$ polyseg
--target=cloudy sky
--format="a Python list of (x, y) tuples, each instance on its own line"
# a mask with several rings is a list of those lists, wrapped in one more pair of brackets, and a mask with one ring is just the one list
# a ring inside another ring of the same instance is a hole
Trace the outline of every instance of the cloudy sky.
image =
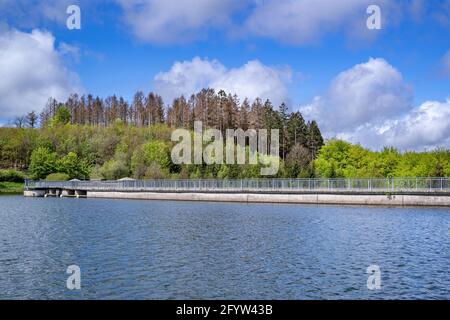
[[(130, 100), (136, 90), (157, 91), (169, 104), (174, 97), (182, 94), (189, 95), (204, 87), (226, 90), (241, 97), (270, 99), (277, 105), (284, 101), (293, 110), (300, 110), (307, 119), (316, 118), (326, 138), (339, 137), (375, 149), (387, 145), (406, 150), (420, 150), (450, 146), (450, 19), (450, 1), (403, 0), (399, 1), (379, 0), (92, 0), (0, 0), (0, 123), (4, 123), (31, 110), (41, 111), (49, 96), (64, 100), (71, 92), (90, 93), (104, 97), (111, 94), (119, 94)], [(367, 7), (375, 3), (381, 8), (382, 30), (369, 30), (366, 25)], [(69, 30), (66, 26), (67, 6), (77, 4), (81, 10), (81, 30)]]

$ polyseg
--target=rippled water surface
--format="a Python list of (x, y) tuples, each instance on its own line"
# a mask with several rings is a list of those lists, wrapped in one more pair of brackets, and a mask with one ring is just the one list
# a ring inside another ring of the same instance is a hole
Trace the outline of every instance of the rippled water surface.
[[(26, 199), (19, 196), (0, 197), (0, 299), (15, 299), (231, 299), (381, 299), (450, 298), (450, 210), (446, 209), (277, 205), (251, 205), (243, 204), (76, 199)], [(66, 287), (66, 267), (74, 264), (81, 267), (81, 291), (69, 291)], [(368, 291), (366, 268), (374, 263), (381, 268), (381, 290)]]

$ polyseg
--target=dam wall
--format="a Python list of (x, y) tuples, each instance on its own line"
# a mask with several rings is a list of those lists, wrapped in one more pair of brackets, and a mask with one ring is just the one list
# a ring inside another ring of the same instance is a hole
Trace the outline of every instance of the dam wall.
[(424, 195), (410, 195), (406, 194), (388, 195), (347, 194), (267, 194), (245, 193), (174, 193), (152, 192), (115, 192), (87, 191), (87, 198), (129, 199), (140, 200), (158, 200), (181, 201), (229, 202), (248, 203), (252, 203), (319, 204), (350, 205), (371, 205), (394, 206), (437, 206), (450, 207), (450, 196)]
[(81, 181), (75, 180), (63, 182), (39, 181), (26, 181), (24, 195), (28, 197), (62, 197), (152, 200), (187, 201), (203, 201), (253, 203), (327, 204), (358, 205), (409, 206), (437, 206), (450, 207), (450, 178), (387, 178), (385, 179), (258, 179), (224, 180), (137, 180), (130, 179), (113, 181)]

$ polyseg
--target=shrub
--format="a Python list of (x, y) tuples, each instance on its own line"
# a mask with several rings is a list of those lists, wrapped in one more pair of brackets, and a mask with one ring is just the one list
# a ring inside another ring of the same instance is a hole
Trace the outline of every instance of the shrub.
[(169, 174), (166, 169), (161, 168), (161, 167), (158, 163), (154, 162), (152, 162), (147, 169), (145, 174), (145, 178), (150, 179), (165, 179), (169, 177)]
[(129, 168), (126, 161), (126, 155), (122, 153), (117, 153), (115, 158), (111, 160), (106, 162), (99, 170), (100, 174), (104, 179), (109, 180), (115, 180), (129, 176), (130, 172)]
[(23, 183), (25, 178), (24, 174), (22, 172), (14, 170), (0, 170), (0, 181), (3, 182), (10, 182)]
[(145, 156), (142, 150), (142, 148), (138, 148), (134, 153), (131, 159), (131, 170), (135, 179), (141, 179), (145, 177), (147, 169), (146, 161), (145, 160)]
[(103, 178), (103, 177), (100, 171), (101, 169), (102, 168), (98, 165), (95, 165), (97, 166), (93, 167), (90, 173), (90, 180), (102, 180)]
[(45, 180), (48, 181), (68, 181), (70, 178), (67, 174), (63, 173), (53, 173), (48, 175)]

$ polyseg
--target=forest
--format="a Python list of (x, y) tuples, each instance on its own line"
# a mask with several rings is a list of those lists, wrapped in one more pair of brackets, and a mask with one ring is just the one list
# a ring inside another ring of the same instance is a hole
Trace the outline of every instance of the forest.
[(347, 142), (333, 139), (325, 142), (316, 121), (305, 121), (300, 112), (290, 112), (284, 103), (275, 108), (269, 100), (263, 102), (259, 98), (252, 102), (247, 99), (240, 102), (238, 97), (220, 91), (216, 93), (213, 89), (204, 89), (187, 99), (182, 96), (174, 100), (171, 105), (165, 106), (161, 97), (153, 93), (145, 95), (141, 92), (136, 93), (131, 104), (121, 97), (114, 96), (103, 99), (97, 97), (72, 95), (62, 103), (51, 98), (40, 114), (33, 112), (15, 119), (13, 126), (0, 128), (0, 183), (18, 183), (25, 178), (54, 180), (83, 179), (102, 179), (111, 180), (129, 177), (138, 179), (213, 178), (224, 179), (259, 178), (260, 165), (176, 165), (172, 163), (170, 153), (174, 144), (171, 140), (171, 132), (176, 128), (193, 129), (194, 121), (202, 121), (205, 127), (218, 129), (223, 132), (227, 129), (280, 129), (280, 169), (274, 178), (323, 178), (430, 177), (450, 176), (450, 150), (436, 150), (428, 152), (403, 152), (387, 147), (383, 151), (375, 152)]

